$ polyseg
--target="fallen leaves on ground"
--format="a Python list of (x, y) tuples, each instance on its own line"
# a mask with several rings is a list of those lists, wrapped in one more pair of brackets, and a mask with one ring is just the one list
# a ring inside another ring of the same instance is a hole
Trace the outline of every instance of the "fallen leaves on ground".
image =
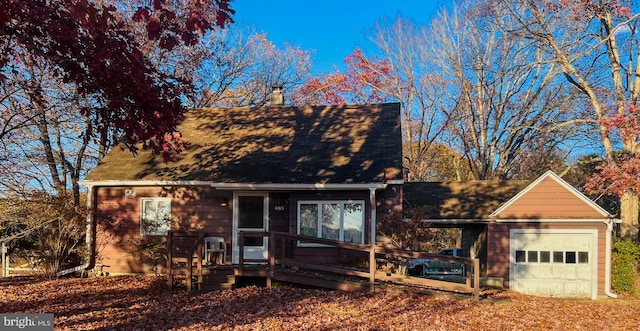
[(149, 276), (115, 276), (86, 279), (37, 280), (30, 278), (0, 278), (0, 313), (55, 313), (55, 330), (230, 330), (478, 330), (587, 330), (606, 329), (625, 330), (640, 329), (640, 299), (624, 299), (574, 300), (544, 298), (522, 295), (508, 291), (486, 291), (479, 302), (467, 296), (444, 294), (433, 295), (381, 292), (373, 293), (336, 291), (290, 287), (269, 288), (250, 286), (236, 289), (189, 295), (182, 289), (168, 289), (165, 277)]

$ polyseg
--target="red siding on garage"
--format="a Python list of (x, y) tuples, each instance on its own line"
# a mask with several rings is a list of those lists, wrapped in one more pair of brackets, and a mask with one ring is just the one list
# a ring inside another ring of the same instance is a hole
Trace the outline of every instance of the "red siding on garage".
[(597, 238), (598, 252), (597, 260), (598, 294), (604, 294), (605, 289), (604, 278), (605, 280), (606, 247), (606, 225), (602, 222), (539, 222), (511, 222), (507, 223), (490, 223), (488, 227), (487, 242), (487, 276), (502, 278), (504, 282), (504, 287), (509, 289), (509, 283), (510, 229), (533, 229), (537, 230), (542, 229), (596, 229), (598, 232)]
[(592, 206), (573, 192), (562, 185), (551, 176), (547, 176), (536, 185), (526, 190), (515, 200), (508, 202), (506, 207), (495, 216), (500, 219), (556, 219), (561, 218), (565, 219), (578, 218), (605, 218), (605, 216)]

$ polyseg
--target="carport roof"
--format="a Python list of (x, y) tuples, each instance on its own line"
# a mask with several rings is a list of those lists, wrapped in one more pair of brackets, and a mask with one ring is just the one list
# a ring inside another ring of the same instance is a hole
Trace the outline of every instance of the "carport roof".
[(408, 182), (404, 184), (403, 190), (406, 211), (418, 207), (425, 207), (428, 211), (426, 218), (436, 221), (451, 223), (464, 223), (470, 221), (488, 221), (492, 212), (493, 212), (516, 195), (532, 181), (522, 180), (479, 180), (477, 181), (455, 182)]

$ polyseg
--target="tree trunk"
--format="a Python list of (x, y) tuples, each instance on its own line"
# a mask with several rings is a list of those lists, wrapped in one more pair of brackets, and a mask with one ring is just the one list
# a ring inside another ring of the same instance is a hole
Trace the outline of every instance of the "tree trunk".
[(620, 215), (622, 222), (619, 235), (623, 239), (630, 239), (636, 241), (640, 238), (638, 237), (639, 229), (638, 224), (639, 206), (639, 201), (637, 193), (633, 189), (628, 189), (623, 194), (620, 200)]

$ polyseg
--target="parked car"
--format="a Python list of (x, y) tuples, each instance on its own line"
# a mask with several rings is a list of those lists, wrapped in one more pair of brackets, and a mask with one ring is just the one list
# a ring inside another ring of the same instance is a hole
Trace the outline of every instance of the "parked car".
[[(464, 276), (465, 272), (465, 265), (463, 264), (431, 259), (416, 258), (418, 259), (411, 259), (407, 260), (407, 275), (411, 276), (424, 277), (432, 275), (451, 275)], [(441, 250), (437, 254), (439, 255), (461, 257), (462, 255), (460, 248), (449, 248)]]

